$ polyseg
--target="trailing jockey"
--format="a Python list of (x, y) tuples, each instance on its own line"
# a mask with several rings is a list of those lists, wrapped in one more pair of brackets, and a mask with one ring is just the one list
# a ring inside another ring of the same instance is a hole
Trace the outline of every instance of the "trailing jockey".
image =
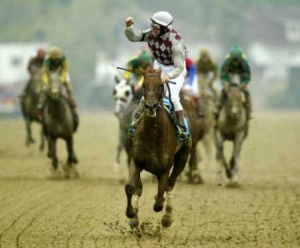
[(38, 113), (41, 118), (43, 114), (43, 110), (45, 103), (46, 99), (46, 95), (49, 88), (49, 81), (50, 73), (55, 72), (59, 72), (60, 80), (61, 84), (65, 87), (67, 94), (67, 99), (71, 108), (74, 120), (74, 131), (76, 131), (79, 123), (79, 119), (76, 107), (77, 106), (73, 97), (73, 89), (70, 81), (68, 61), (62, 50), (58, 47), (55, 46), (50, 48), (48, 57), (45, 59), (42, 72), (42, 80), (43, 82), (42, 93), (40, 96), (38, 107)]
[[(218, 113), (226, 100), (226, 91), (229, 87), (229, 83), (238, 83), (240, 88), (243, 92), (245, 97), (245, 105), (247, 117), (248, 121), (251, 119), (252, 107), (250, 92), (249, 93), (248, 85), (251, 78), (251, 72), (249, 64), (247, 58), (244, 53), (242, 48), (237, 45), (231, 47), (230, 51), (223, 63), (221, 70), (221, 82), (223, 87), (218, 108)], [(236, 75), (239, 78), (235, 79)]]

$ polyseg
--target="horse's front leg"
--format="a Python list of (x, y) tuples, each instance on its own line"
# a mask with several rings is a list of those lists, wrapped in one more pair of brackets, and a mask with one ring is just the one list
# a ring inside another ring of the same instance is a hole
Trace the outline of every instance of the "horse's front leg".
[(233, 146), (233, 151), (232, 156), (230, 162), (230, 169), (232, 176), (231, 180), (233, 184), (238, 183), (239, 177), (239, 171), (238, 162), (240, 155), (241, 150), (243, 141), (244, 139), (244, 134), (245, 133), (241, 132), (240, 133), (236, 135)]
[(217, 179), (221, 184), (221, 182), (223, 179), (223, 172), (225, 168), (227, 178), (231, 178), (231, 172), (228, 167), (226, 161), (224, 154), (224, 139), (220, 131), (216, 130), (215, 134), (216, 152), (216, 158), (218, 167), (217, 168)]
[(189, 162), (189, 169), (187, 175), (188, 175), (188, 179), (190, 183), (201, 184), (203, 183), (203, 180), (201, 175), (200, 170), (198, 166), (199, 162), (198, 157), (199, 154), (198, 153), (196, 140), (195, 142), (191, 148)]
[(66, 137), (66, 142), (68, 154), (67, 164), (64, 167), (65, 174), (65, 178), (70, 178), (70, 172), (73, 172), (74, 176), (74, 178), (78, 178), (79, 176), (79, 174), (77, 170), (74, 165), (74, 164), (78, 163), (78, 161), (74, 151), (73, 144), (73, 137), (71, 134), (67, 139)]
[(158, 192), (156, 196), (155, 204), (154, 204), (153, 208), (155, 212), (159, 212), (162, 211), (164, 204), (164, 200), (163, 196), (166, 189), (167, 181), (168, 183), (169, 171), (171, 170), (165, 170), (162, 174), (158, 175), (156, 175), (158, 183)]
[[(138, 226), (138, 217), (137, 213), (138, 205), (138, 198), (141, 194), (142, 190), (141, 189), (141, 181), (140, 177), (141, 169), (137, 167), (134, 161), (131, 162), (129, 169), (129, 177), (128, 181), (125, 186), (125, 190), (127, 199), (126, 216), (131, 219), (129, 223), (132, 228), (134, 228)], [(134, 208), (132, 205), (132, 197), (134, 194), (136, 195), (134, 199)]]
[(53, 175), (55, 177), (57, 173), (58, 165), (58, 160), (56, 150), (56, 138), (54, 137), (49, 137), (49, 146), (51, 151), (52, 159)]
[(78, 160), (74, 151), (74, 142), (73, 135), (70, 135), (66, 140), (68, 155), (68, 161), (67, 161), (70, 166), (72, 166), (72, 164), (77, 164), (78, 162)]
[(42, 125), (41, 126), (40, 134), (41, 138), (40, 151), (42, 152), (44, 150), (45, 144), (45, 138), (44, 129)]
[(123, 141), (122, 138), (121, 133), (120, 135), (121, 130), (119, 130), (118, 145), (117, 144), (116, 154), (114, 168), (114, 172), (117, 173), (120, 171), (120, 158), (123, 147), (124, 147), (122, 141)]
[(166, 212), (163, 217), (161, 221), (162, 225), (165, 227), (169, 227), (172, 223), (172, 213), (173, 209), (172, 198), (172, 191), (175, 185), (177, 179), (184, 169), (188, 159), (189, 153), (189, 146), (183, 146), (180, 151), (178, 151), (174, 158), (174, 164), (172, 172), (168, 180), (166, 188), (166, 193), (167, 191), (166, 198)]

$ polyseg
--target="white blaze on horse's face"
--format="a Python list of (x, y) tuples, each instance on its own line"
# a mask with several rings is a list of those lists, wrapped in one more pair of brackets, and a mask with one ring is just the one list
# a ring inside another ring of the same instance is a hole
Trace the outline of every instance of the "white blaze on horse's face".
[(117, 116), (121, 113), (128, 107), (131, 102), (133, 98), (133, 94), (131, 85), (124, 79), (122, 79), (115, 87), (113, 93), (115, 100), (116, 104), (114, 112)]

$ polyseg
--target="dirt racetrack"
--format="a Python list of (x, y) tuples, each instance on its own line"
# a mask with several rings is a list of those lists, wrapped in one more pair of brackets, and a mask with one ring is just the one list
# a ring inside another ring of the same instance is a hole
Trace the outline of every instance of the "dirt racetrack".
[[(174, 188), (174, 222), (169, 229), (160, 228), (161, 213), (154, 213), (152, 209), (157, 186), (146, 176), (144, 180), (144, 190), (140, 202), (139, 216), (143, 232), (142, 238), (135, 237), (130, 230), (125, 213), (126, 202), (124, 188), (118, 181), (118, 177), (113, 171), (113, 162), (117, 136), (117, 120), (110, 114), (102, 113), (82, 115), (80, 128), (75, 138), (75, 147), (80, 163), (78, 167), (81, 176), (79, 180), (50, 180), (50, 161), (43, 155), (39, 153), (37, 143), (29, 148), (25, 148), (25, 129), (22, 119), (0, 120), (0, 248), (21, 247), (31, 248), (36, 247), (71, 247), (195, 247), (260, 247), (265, 248), (300, 247), (300, 113), (279, 113), (257, 114), (251, 124), (250, 135), (243, 148), (241, 158), (241, 188), (231, 189), (224, 186), (217, 186), (215, 179), (214, 166), (207, 166), (203, 171), (205, 185), (189, 185), (182, 179)], [(65, 159), (65, 145), (60, 141), (59, 159)], [(37, 125), (33, 136), (39, 141)]]

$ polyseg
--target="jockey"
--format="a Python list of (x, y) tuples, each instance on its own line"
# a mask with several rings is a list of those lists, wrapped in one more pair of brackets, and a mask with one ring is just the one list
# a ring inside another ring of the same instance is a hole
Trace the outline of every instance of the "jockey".
[[(216, 90), (213, 86), (214, 81), (217, 79), (218, 73), (218, 68), (216, 62), (212, 60), (208, 51), (208, 50), (204, 48), (200, 50), (200, 54), (198, 59), (196, 62), (198, 81), (200, 88), (203, 89), (207, 87), (210, 89), (213, 94), (215, 101), (217, 100), (217, 94)], [(207, 84), (207, 85), (204, 84), (208, 83)]]
[[(247, 59), (241, 47), (236, 45), (231, 47), (230, 51), (222, 65), (221, 70), (221, 81), (223, 88), (221, 95), (219, 106), (219, 111), (226, 99), (225, 91), (229, 88), (229, 83), (238, 83), (245, 96), (245, 104), (247, 116), (248, 121), (251, 117), (252, 107), (250, 93), (247, 86), (251, 78), (251, 72), (249, 64)], [(238, 82), (234, 82), (234, 76), (238, 76)]]
[(183, 89), (184, 92), (192, 97), (193, 97), (193, 101), (195, 102), (198, 114), (200, 117), (204, 117), (203, 111), (203, 107), (200, 100), (199, 95), (199, 87), (197, 82), (196, 67), (196, 66), (192, 59), (188, 58), (185, 59), (186, 70), (187, 72)]
[(27, 69), (30, 75), (30, 78), (26, 84), (23, 90), (23, 91), (20, 96), (21, 98), (27, 95), (28, 94), (29, 86), (30, 83), (34, 74), (35, 69), (42, 69), (46, 52), (45, 51), (43, 48), (39, 48), (37, 51), (37, 52), (36, 56), (32, 57), (29, 61), (28, 64)]
[(38, 111), (40, 116), (43, 112), (43, 108), (45, 101), (46, 95), (47, 89), (48, 91), (49, 77), (51, 72), (58, 72), (60, 76), (60, 81), (65, 88), (67, 93), (68, 101), (72, 110), (73, 115), (76, 128), (78, 125), (78, 115), (76, 109), (76, 104), (73, 97), (73, 91), (70, 79), (68, 68), (68, 62), (66, 56), (62, 52), (60, 48), (55, 46), (50, 48), (48, 57), (44, 61), (42, 72), (43, 90), (39, 100)]
[(153, 59), (151, 55), (146, 50), (142, 50), (139, 55), (133, 58), (127, 62), (127, 69), (130, 71), (125, 71), (123, 75), (123, 77), (133, 85), (134, 97), (139, 100), (140, 100), (139, 93), (140, 93), (142, 89), (143, 77), (141, 73), (141, 68), (146, 69), (151, 66), (152, 66), (153, 62)]
[[(151, 22), (151, 28), (146, 30), (138, 30), (133, 28), (134, 20), (132, 17), (128, 17), (125, 22), (126, 27), (125, 32), (126, 37), (131, 41), (136, 42), (147, 42), (150, 50), (155, 60), (153, 66), (156, 69), (161, 68), (162, 72), (162, 82), (166, 83), (171, 80), (177, 84), (170, 84), (171, 98), (173, 104), (180, 134), (179, 135), (181, 140), (188, 139), (187, 128), (184, 123), (185, 114), (180, 101), (179, 94), (184, 82), (184, 79), (186, 74), (185, 63), (185, 59), (187, 56), (187, 49), (180, 34), (176, 30), (172, 28), (173, 18), (170, 13), (163, 11), (159, 11), (150, 18)], [(143, 104), (140, 104), (134, 114), (132, 118), (138, 118), (142, 112)], [(135, 120), (131, 123), (137, 123)]]

